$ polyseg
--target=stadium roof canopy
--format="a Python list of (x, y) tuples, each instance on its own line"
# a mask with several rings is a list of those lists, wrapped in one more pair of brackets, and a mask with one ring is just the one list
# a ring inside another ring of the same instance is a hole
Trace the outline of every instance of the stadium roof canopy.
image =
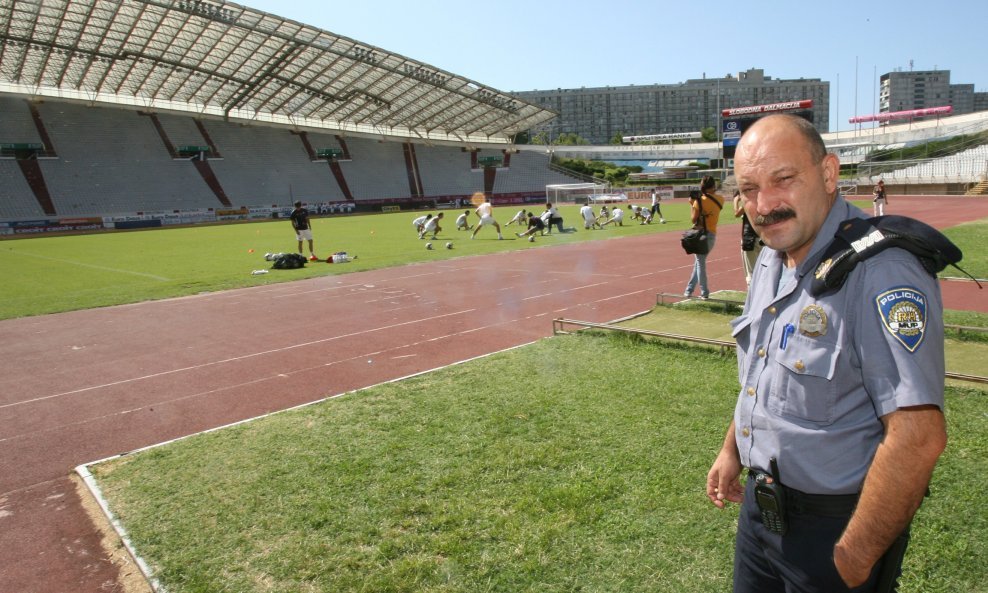
[(481, 84), (397, 54), (294, 21), (232, 3), (187, 0), (0, 0), (0, 91), (39, 97), (56, 97), (153, 109), (190, 111), (198, 114), (358, 133), (462, 142), (510, 143), (512, 136), (553, 118), (556, 114)]

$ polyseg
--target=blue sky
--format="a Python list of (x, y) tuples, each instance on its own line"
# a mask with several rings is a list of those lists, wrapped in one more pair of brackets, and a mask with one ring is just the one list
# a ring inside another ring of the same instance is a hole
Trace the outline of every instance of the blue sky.
[(975, 91), (988, 91), (988, 47), (981, 29), (988, 20), (988, 3), (984, 0), (954, 0), (950, 2), (872, 1), (781, 2), (758, 0), (743, 2), (708, 2), (545, 0), (538, 1), (374, 0), (241, 0), (242, 4), (317, 27), (412, 58), (503, 91), (678, 83), (694, 78), (723, 76), (758, 67), (773, 78), (818, 78), (831, 83), (831, 130), (852, 129), (847, 118), (877, 111), (877, 78), (888, 71), (949, 69), (952, 84), (975, 84)]

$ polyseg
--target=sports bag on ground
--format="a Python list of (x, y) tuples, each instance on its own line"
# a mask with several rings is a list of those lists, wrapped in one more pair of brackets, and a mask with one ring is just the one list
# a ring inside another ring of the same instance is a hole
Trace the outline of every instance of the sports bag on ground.
[(274, 269), (295, 269), (304, 267), (307, 261), (303, 255), (295, 253), (290, 253), (286, 254), (282, 254), (275, 258), (272, 267)]

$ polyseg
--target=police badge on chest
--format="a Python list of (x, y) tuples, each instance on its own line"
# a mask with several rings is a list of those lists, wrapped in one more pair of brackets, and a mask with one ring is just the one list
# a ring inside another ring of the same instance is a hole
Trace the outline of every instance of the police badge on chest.
[(826, 335), (828, 327), (828, 321), (826, 313), (823, 308), (818, 305), (813, 304), (806, 307), (800, 312), (798, 329), (800, 333), (808, 337), (818, 337)]

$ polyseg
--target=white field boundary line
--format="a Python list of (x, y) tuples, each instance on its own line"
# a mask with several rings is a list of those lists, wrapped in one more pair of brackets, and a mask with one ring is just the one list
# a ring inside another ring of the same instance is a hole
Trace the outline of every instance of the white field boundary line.
[(940, 278), (941, 281), (954, 281), (965, 282), (972, 283), (970, 282), (988, 284), (988, 279), (984, 278), (972, 279), (974, 278), (963, 277), (945, 276)]
[(128, 270), (119, 269), (76, 261), (52, 257), (12, 250), (9, 253), (25, 257), (30, 257), (43, 260), (61, 263), (79, 267), (83, 267), (116, 273), (132, 275), (149, 278), (160, 281), (171, 281), (171, 278), (150, 274)]
[(94, 466), (191, 438), (200, 435), (226, 429), (279, 414), (304, 408), (383, 385), (394, 383), (469, 362), (527, 346), (533, 342), (513, 346), (494, 352), (488, 353), (431, 369), (418, 372), (365, 387), (340, 393), (296, 406), (228, 424), (145, 447), (121, 454), (79, 465), (75, 469), (104, 514), (153, 591), (157, 593), (167, 593), (167, 591), (153, 574), (149, 566), (136, 549), (126, 529), (112, 511), (90, 469)]
[(116, 386), (209, 367), (232, 362), (236, 362), (252, 358), (295, 349), (361, 335), (434, 320), (442, 318), (466, 314), (475, 311), (475, 309), (467, 309), (450, 313), (398, 323), (326, 338), (253, 353), (160, 372), (137, 377), (133, 377), (99, 385), (94, 385), (64, 392), (1, 405), (0, 410), (4, 409), (77, 394), (109, 387)]
[[(94, 498), (107, 519), (137, 565), (151, 588), (157, 593), (168, 593), (153, 575), (149, 566), (136, 549), (125, 528), (112, 511), (90, 469), (94, 466), (191, 438), (198, 435), (210, 433), (290, 411), (297, 410), (380, 386), (401, 381), (527, 346), (537, 342), (535, 340), (437, 367), (381, 382), (373, 385), (343, 392), (299, 405), (205, 430), (102, 459), (78, 465), (75, 469)], [(543, 317), (549, 313), (541, 313), (533, 316), (505, 321), (482, 328), (475, 328), (457, 333), (462, 334), (471, 333), (499, 325), (514, 324), (527, 318)], [(648, 310), (610, 321), (616, 323), (648, 313)], [(604, 300), (646, 292), (642, 290), (622, 295), (616, 295)], [(422, 342), (436, 341), (447, 337), (431, 338)], [(410, 347), (416, 344), (407, 344), (393, 349)], [(360, 358), (373, 354), (363, 354), (356, 358)], [(560, 311), (573, 308), (568, 306)]]

